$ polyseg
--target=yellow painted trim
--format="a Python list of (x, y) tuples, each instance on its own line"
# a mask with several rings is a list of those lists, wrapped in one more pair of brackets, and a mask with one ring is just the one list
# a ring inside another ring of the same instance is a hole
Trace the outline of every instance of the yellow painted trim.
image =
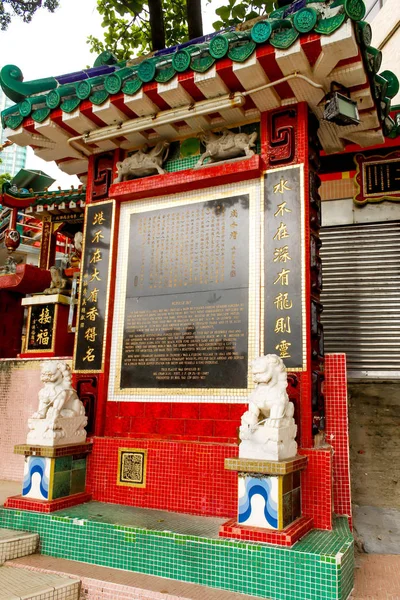
[(49, 487), (49, 492), (48, 499), (49, 501), (53, 500), (53, 494), (54, 480), (55, 462), (56, 458), (49, 458), (50, 462), (50, 466)]

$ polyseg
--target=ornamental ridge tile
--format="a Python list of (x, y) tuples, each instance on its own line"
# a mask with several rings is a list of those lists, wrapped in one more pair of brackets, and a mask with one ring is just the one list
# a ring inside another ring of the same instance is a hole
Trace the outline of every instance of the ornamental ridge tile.
[(64, 202), (71, 202), (80, 203), (85, 202), (86, 196), (86, 189), (84, 186), (80, 186), (76, 189), (72, 188), (68, 190), (60, 190), (50, 191), (46, 190), (38, 192), (34, 192), (33, 190), (17, 189), (16, 186), (12, 186), (9, 182), (4, 182), (2, 190), (2, 194), (24, 202), (26, 206), (26, 200), (31, 199), (29, 206), (33, 207), (38, 206), (43, 206), (53, 204), (56, 206)]
[(142, 86), (153, 82), (166, 83), (180, 73), (191, 72), (204, 73), (219, 61), (227, 58), (236, 63), (245, 62), (259, 46), (270, 46), (278, 50), (288, 49), (301, 37), (313, 33), (322, 36), (329, 36), (349, 20), (354, 22), (357, 40), (369, 78), (369, 82), (376, 99), (376, 108), (386, 136), (395, 137), (400, 130), (398, 123), (389, 116), (391, 99), (399, 85), (396, 76), (388, 70), (378, 76), (382, 56), (380, 51), (370, 46), (371, 40), (371, 27), (363, 21), (366, 11), (364, 0), (296, 0), (289, 5), (274, 11), (267, 16), (197, 38), (173, 47), (157, 51), (147, 56), (120, 62), (108, 51), (103, 52), (96, 60), (92, 68), (73, 73), (31, 81), (24, 82), (21, 70), (12, 64), (3, 67), (0, 74), (0, 84), (4, 92), (16, 104), (1, 113), (3, 128), (18, 129), (25, 118), (30, 117), (36, 123), (44, 122), (56, 108), (65, 113), (74, 112), (85, 99), (95, 106), (101, 105), (110, 98), (121, 92), (128, 96), (134, 96)]

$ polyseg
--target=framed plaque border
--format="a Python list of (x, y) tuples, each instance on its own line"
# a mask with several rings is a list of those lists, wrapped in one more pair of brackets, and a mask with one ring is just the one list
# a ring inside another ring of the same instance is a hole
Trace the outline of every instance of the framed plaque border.
[(28, 306), (28, 324), (23, 353), (26, 354), (42, 354), (46, 353), (54, 352), (55, 348), (56, 331), (58, 319), (58, 304), (54, 302), (54, 317), (53, 324), (52, 341), (51, 348), (33, 349), (28, 349), (30, 331), (31, 329), (32, 305)]
[[(131, 448), (123, 447), (118, 447), (118, 462), (117, 479), (116, 486), (126, 487), (146, 488), (147, 472), (148, 449)], [(121, 480), (121, 470), (123, 458), (123, 453), (139, 453), (143, 455), (143, 478), (142, 483), (126, 482)]]
[(354, 178), (355, 192), (353, 200), (356, 205), (361, 207), (369, 203), (373, 204), (385, 201), (400, 202), (400, 190), (386, 193), (384, 192), (366, 193), (366, 166), (381, 165), (388, 162), (400, 161), (400, 151), (395, 151), (385, 155), (380, 155), (366, 156), (361, 153), (357, 153), (354, 157), (354, 161), (356, 165), (356, 173)]
[(127, 401), (160, 401), (168, 396), (172, 401), (197, 402), (201, 396), (206, 401), (218, 402), (217, 398), (221, 398), (220, 402), (244, 402), (248, 397), (250, 391), (255, 389), (250, 366), (252, 362), (259, 354), (261, 349), (259, 334), (260, 327), (259, 312), (261, 285), (259, 274), (260, 268), (260, 258), (255, 236), (260, 240), (259, 216), (263, 207), (262, 178), (257, 178), (233, 184), (226, 184), (201, 190), (195, 190), (172, 195), (161, 196), (132, 201), (121, 206), (120, 223), (120, 240), (116, 271), (117, 285), (120, 278), (127, 274), (128, 264), (128, 248), (130, 225), (129, 216), (133, 213), (142, 213), (181, 206), (187, 206), (212, 200), (228, 198), (243, 195), (249, 195), (249, 243), (248, 322), (248, 336), (247, 347), (248, 353), (247, 386), (243, 388), (125, 388), (120, 387), (123, 335), (127, 277), (123, 281), (120, 290), (115, 294), (119, 296), (114, 305), (114, 315), (115, 329), (112, 342), (112, 354), (116, 366), (110, 365), (110, 373), (108, 401), (123, 401), (124, 395)]

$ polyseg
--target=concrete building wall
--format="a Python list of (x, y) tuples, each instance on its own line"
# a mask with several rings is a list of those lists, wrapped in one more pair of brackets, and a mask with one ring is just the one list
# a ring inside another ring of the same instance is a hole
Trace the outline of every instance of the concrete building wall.
[(367, 204), (361, 207), (355, 205), (352, 198), (343, 198), (341, 199), (329, 200), (322, 202), (322, 227), (367, 223), (373, 223), (395, 221), (400, 220), (400, 203), (386, 201), (375, 204)]
[[(349, 399), (349, 429), (351, 472), (352, 500), (357, 505), (385, 508), (400, 509), (400, 440), (399, 436), (400, 418), (400, 387), (398, 381), (360, 381), (350, 380), (348, 385)], [(383, 202), (375, 204), (368, 204), (362, 207), (356, 206), (351, 197), (332, 200), (325, 200), (322, 204), (322, 223), (324, 227), (333, 226), (400, 221), (400, 203), (392, 202)], [(397, 6), (400, 14), (400, 1)]]
[(354, 503), (363, 506), (371, 506), (400, 509), (400, 439), (399, 435), (400, 421), (400, 387), (398, 383), (389, 381), (381, 382), (353, 382), (348, 384), (349, 398), (349, 419), (352, 498)]

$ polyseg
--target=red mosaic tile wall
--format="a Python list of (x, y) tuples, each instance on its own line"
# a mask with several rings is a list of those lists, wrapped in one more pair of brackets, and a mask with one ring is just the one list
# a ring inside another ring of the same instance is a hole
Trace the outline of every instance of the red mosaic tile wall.
[[(237, 507), (237, 473), (224, 470), (224, 459), (228, 457), (237, 457), (238, 449), (237, 445), (154, 440), (144, 439), (94, 438), (94, 448), (89, 460), (87, 490), (92, 493), (93, 500), (141, 507), (212, 516), (232, 517), (236, 515)], [(146, 488), (117, 486), (118, 458), (118, 448), (135, 448), (148, 450)]]
[[(89, 460), (87, 489), (93, 496), (93, 500), (141, 507), (212, 516), (236, 517), (237, 511), (237, 473), (224, 470), (224, 458), (238, 456), (238, 446), (234, 444), (224, 444), (161, 440), (116, 438), (95, 438), (93, 451)], [(325, 449), (301, 449), (298, 453), (308, 456), (309, 461), (307, 469), (302, 473), (302, 514), (313, 519), (315, 528), (332, 529), (332, 450)], [(148, 450), (148, 465), (146, 487), (140, 488), (117, 486), (118, 456), (118, 448), (135, 448)]]
[(333, 449), (333, 495), (334, 513), (341, 515), (348, 515), (351, 527), (351, 497), (350, 474), (349, 443), (348, 409), (347, 398), (346, 354), (327, 354), (325, 360), (325, 381), (324, 386), (326, 421), (326, 439)]
[(320, 529), (331, 530), (333, 525), (332, 520), (332, 448), (317, 448), (315, 449), (299, 449), (299, 454), (304, 455), (308, 457), (308, 464), (306, 469), (302, 473), (301, 485), (302, 505), (302, 515), (313, 518), (315, 528)]
[(220, 443), (237, 443), (241, 416), (248, 407), (244, 404), (210, 403), (132, 402), (107, 402), (106, 413), (106, 426), (105, 435), (112, 437), (125, 437), (155, 439), (196, 441)]
[(51, 501), (37, 500), (30, 498), (23, 498), (21, 495), (8, 497), (4, 505), (7, 508), (44, 513), (51, 513), (56, 511), (63, 510), (82, 503), (89, 502), (91, 498), (90, 494), (84, 493), (80, 493)]

